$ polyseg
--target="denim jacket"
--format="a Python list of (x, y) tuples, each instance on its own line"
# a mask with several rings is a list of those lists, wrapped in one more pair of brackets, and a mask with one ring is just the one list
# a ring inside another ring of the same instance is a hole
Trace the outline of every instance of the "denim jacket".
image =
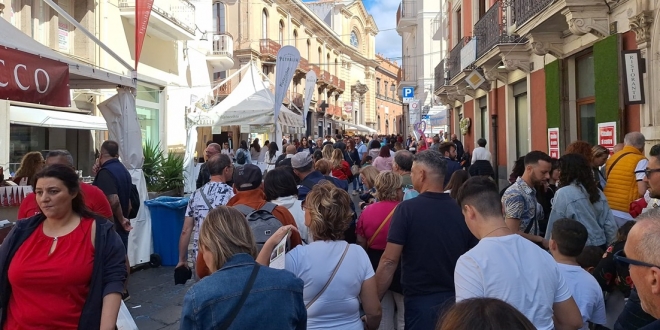
[(556, 192), (552, 203), (552, 207), (546, 232), (546, 239), (550, 238), (554, 222), (563, 218), (567, 218), (577, 220), (585, 226), (589, 235), (585, 246), (600, 246), (609, 244), (614, 241), (616, 237), (617, 227), (605, 196), (599, 189), (600, 200), (592, 204), (589, 199), (589, 196), (585, 188), (581, 184), (574, 183), (561, 188)]
[[(306, 329), (307, 319), (307, 313), (303, 298), (303, 281), (288, 271), (259, 266), (260, 268), (253, 286), (243, 306), (228, 329)], [(256, 263), (250, 255), (242, 253), (234, 255), (225, 263), (221, 269), (210, 275), (205, 277), (190, 288), (184, 298), (180, 330), (215, 329), (219, 327), (232, 311), (240, 299), (244, 288)]]

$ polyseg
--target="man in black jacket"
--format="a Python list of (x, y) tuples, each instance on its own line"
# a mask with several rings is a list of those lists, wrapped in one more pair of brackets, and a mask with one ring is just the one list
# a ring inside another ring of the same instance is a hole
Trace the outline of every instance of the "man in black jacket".
[(456, 157), (454, 158), (459, 160), (463, 158), (464, 150), (464, 148), (462, 143), (458, 138), (456, 134), (452, 134), (451, 139), (456, 149)]
[[(205, 163), (201, 165), (200, 170), (196, 183), (196, 189), (200, 188), (210, 181), (210, 174), (207, 168)], [(205, 155), (206, 161), (212, 157), (221, 153), (222, 148), (219, 144), (215, 143), (209, 143), (205, 150)]]

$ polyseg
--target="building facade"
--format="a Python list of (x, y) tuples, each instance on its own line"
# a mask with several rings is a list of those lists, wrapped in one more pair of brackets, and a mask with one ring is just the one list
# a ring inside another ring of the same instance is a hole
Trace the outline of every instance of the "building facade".
[(375, 104), (377, 117), (376, 122), (376, 129), (379, 134), (389, 135), (392, 134), (404, 134), (403, 105), (401, 102), (400, 93), (396, 93), (399, 83), (399, 79), (401, 76), (401, 70), (398, 63), (389, 60), (378, 54), (377, 59), (381, 65), (376, 69), (375, 90), (376, 100)]
[[(581, 140), (610, 147), (623, 140), (624, 133), (642, 130), (651, 145), (659, 142), (660, 137), (656, 131), (658, 109), (652, 107), (660, 90), (657, 52), (660, 40), (658, 12), (659, 1), (635, 0), (620, 1), (580, 0), (524, 0), (513, 2), (497, 0), (451, 0), (443, 14), (448, 32), (444, 34), (450, 50), (437, 65), (435, 95), (450, 108), (448, 116), (452, 132), (462, 137), (466, 150), (474, 149), (477, 139), (485, 136), (493, 154), (500, 185), (504, 185), (515, 159), (532, 150), (544, 150), (557, 157), (571, 141)], [(640, 49), (640, 61), (622, 54)], [(645, 99), (641, 100), (640, 84), (644, 85)], [(468, 128), (461, 134), (460, 125)]]
[(442, 58), (441, 54), (446, 51), (445, 40), (436, 36), (439, 30), (437, 26), (440, 18), (439, 13), (443, 12), (446, 0), (436, 1), (410, 0), (402, 0), (396, 15), (396, 30), (402, 38), (401, 79), (397, 93), (401, 95), (401, 87), (414, 87), (414, 99), (420, 100), (420, 108), (426, 111), (408, 112), (408, 105), (404, 106), (407, 130), (413, 124), (422, 120), (422, 115), (435, 105), (433, 101), (434, 69), (437, 64)]
[[(292, 137), (333, 135), (348, 130), (375, 128), (376, 120), (374, 87), (377, 62), (375, 58), (375, 36), (378, 32), (377, 26), (360, 1), (346, 2), (323, 1), (311, 2), (277, 0), (260, 2), (239, 0), (229, 5), (214, 1), (213, 6), (221, 6), (225, 22), (229, 16), (235, 24), (227, 24), (225, 34), (233, 36), (235, 65), (215, 75), (215, 83), (220, 82), (251, 61), (256, 61), (270, 81), (274, 81), (276, 56), (281, 46), (292, 45), (300, 51), (301, 59), (284, 101), (294, 112), (302, 112), (304, 102), (305, 76), (312, 69), (318, 78), (306, 123), (306, 130), (293, 130), (283, 133)], [(231, 93), (233, 88), (242, 78), (238, 75), (229, 81), (218, 91), (219, 99)]]

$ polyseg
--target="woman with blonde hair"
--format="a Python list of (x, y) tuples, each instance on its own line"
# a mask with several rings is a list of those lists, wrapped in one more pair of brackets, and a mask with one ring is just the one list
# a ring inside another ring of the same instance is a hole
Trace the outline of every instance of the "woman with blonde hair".
[[(307, 310), (307, 329), (335, 329), (358, 330), (369, 329), (377, 329), (381, 318), (380, 303), (377, 294), (373, 268), (364, 249), (354, 244), (349, 244), (344, 241), (344, 233), (352, 219), (351, 201), (349, 193), (329, 182), (321, 182), (315, 186), (307, 196), (303, 206), (305, 213), (305, 221), (314, 242), (307, 245), (298, 246), (286, 254), (285, 268), (305, 282), (303, 295)], [(264, 245), (257, 260), (260, 264), (268, 265), (272, 251), (287, 232), (279, 229)], [(360, 315), (360, 301), (365, 313), (362, 322)]]
[(325, 176), (327, 176), (331, 175), (332, 171), (332, 165), (328, 160), (324, 159), (319, 159), (319, 160), (315, 162), (314, 167), (315, 169)]
[(333, 146), (330, 144), (326, 144), (322, 149), (323, 158), (327, 160), (332, 161), (333, 150), (334, 150)]
[[(181, 329), (225, 329), (229, 328), (254, 329), (304, 329), (307, 320), (303, 297), (303, 282), (287, 271), (260, 266), (255, 260), (257, 249), (253, 234), (243, 214), (234, 208), (223, 206), (219, 206), (209, 212), (201, 227), (199, 237), (199, 253), (203, 254), (205, 262), (212, 274), (192, 286), (184, 297), (181, 321)], [(295, 227), (289, 225), (279, 228), (285, 232)]]
[(373, 166), (368, 166), (360, 169), (360, 178), (365, 188), (364, 193), (360, 195), (360, 199), (362, 200), (359, 204), (360, 209), (364, 209), (368, 205), (372, 204), (375, 200), (374, 193), (375, 195), (375, 180), (380, 172), (378, 169)]
[(348, 162), (344, 160), (344, 155), (340, 149), (334, 149), (332, 153), (332, 176), (341, 180), (348, 181), (349, 177), (353, 174), (351, 173), (350, 166)]
[[(375, 180), (376, 197), (378, 201), (364, 209), (358, 220), (356, 231), (357, 237), (357, 243), (365, 249), (373, 267), (376, 271), (385, 248), (392, 216), (397, 206), (403, 199), (402, 180), (401, 175), (389, 171), (378, 174)], [(381, 301), (383, 309), (381, 323), (378, 329), (404, 329), (404, 312), (402, 289), (400, 283), (400, 268), (398, 268), (394, 275), (391, 285)]]
[(19, 167), (14, 176), (13, 180), (16, 184), (23, 185), (32, 185), (35, 174), (39, 172), (44, 166), (44, 159), (42, 153), (37, 151), (29, 152), (23, 156)]

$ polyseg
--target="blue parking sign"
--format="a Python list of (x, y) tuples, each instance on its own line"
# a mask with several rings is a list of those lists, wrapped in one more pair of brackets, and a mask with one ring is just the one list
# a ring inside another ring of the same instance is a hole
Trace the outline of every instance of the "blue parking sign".
[(405, 98), (413, 98), (414, 96), (414, 87), (403, 87), (402, 90), (402, 97)]

